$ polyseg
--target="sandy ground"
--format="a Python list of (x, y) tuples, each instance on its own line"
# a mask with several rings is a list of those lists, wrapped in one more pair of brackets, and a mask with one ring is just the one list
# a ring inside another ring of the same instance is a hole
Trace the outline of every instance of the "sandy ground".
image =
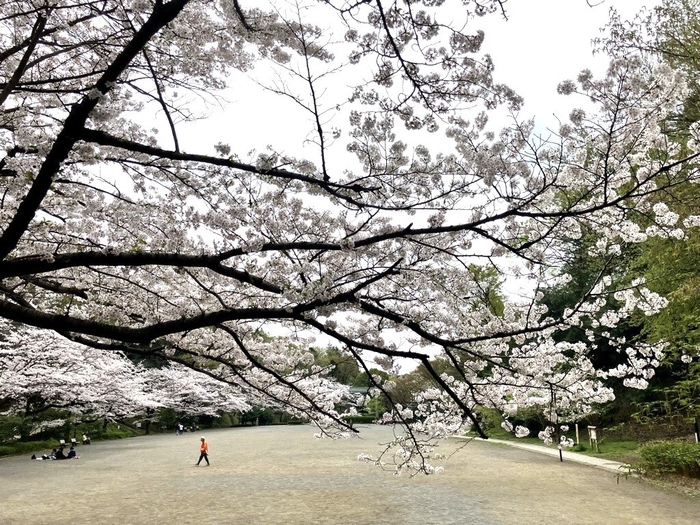
[[(59, 461), (29, 461), (28, 456), (0, 459), (0, 525), (125, 524), (287, 524), (399, 524), (403, 525), (496, 524), (697, 524), (700, 517), (700, 499), (665, 491), (634, 480), (619, 480), (609, 472), (503, 446), (473, 442), (445, 463), (445, 472), (439, 476), (397, 477), (356, 459), (359, 452), (377, 455), (379, 442), (387, 439), (391, 430), (386, 427), (363, 427), (363, 438), (339, 441), (313, 440), (313, 429), (307, 426), (226, 429), (207, 432), (212, 466), (196, 466), (200, 434), (149, 436), (77, 447), (81, 460)], [(456, 444), (445, 443), (440, 452), (448, 453)]]

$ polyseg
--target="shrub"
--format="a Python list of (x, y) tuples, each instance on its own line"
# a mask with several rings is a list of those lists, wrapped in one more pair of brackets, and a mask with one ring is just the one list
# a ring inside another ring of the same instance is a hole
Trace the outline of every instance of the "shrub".
[(39, 456), (43, 453), (47, 452), (56, 447), (56, 440), (46, 440), (48, 441), (20, 442), (10, 443), (0, 447), (0, 456), (4, 456), (33, 453)]
[(637, 467), (640, 471), (653, 474), (674, 473), (692, 477), (700, 477), (700, 445), (692, 443), (672, 442), (662, 442), (647, 445), (642, 448), (640, 452), (642, 460)]
[(362, 424), (373, 423), (375, 419), (373, 415), (355, 415), (342, 418), (352, 424)]
[(169, 428), (175, 428), (175, 425), (179, 422), (179, 418), (178, 414), (174, 410), (170, 408), (166, 408), (161, 410), (159, 414), (159, 420), (162, 426)]
[(276, 414), (274, 411), (268, 408), (263, 409), (255, 406), (253, 409), (242, 414), (241, 413), (240, 422), (243, 425), (250, 423), (254, 425), (270, 425), (275, 422)]
[(220, 417), (216, 418), (212, 421), (212, 428), (227, 428), (233, 426), (233, 423), (231, 417), (228, 413), (223, 413)]
[(476, 412), (476, 416), (480, 423), (481, 427), (485, 430), (500, 429), (500, 425), (503, 420), (502, 416), (500, 412), (496, 410), (484, 407), (478, 407), (475, 412)]
[(15, 440), (15, 436), (21, 433), (21, 428), (24, 423), (24, 418), (17, 416), (0, 416), (0, 443), (11, 442)]
[(106, 429), (103, 429), (100, 425), (99, 429), (95, 429), (93, 432), (88, 434), (93, 441), (98, 440), (107, 440), (127, 438), (133, 437), (139, 435), (135, 430), (123, 425), (119, 425), (114, 423), (109, 423)]

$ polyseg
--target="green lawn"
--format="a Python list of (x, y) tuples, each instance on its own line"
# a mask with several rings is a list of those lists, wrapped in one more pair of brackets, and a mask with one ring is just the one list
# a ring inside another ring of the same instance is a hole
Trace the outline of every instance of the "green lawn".
[[(589, 441), (581, 435), (580, 444), (568, 450), (575, 452), (613, 461), (629, 464), (636, 463), (640, 458), (639, 450), (641, 445), (639, 442), (630, 440), (618, 441), (613, 440), (607, 437), (599, 441), (597, 452), (589, 446)], [(495, 428), (489, 429), (488, 434), (491, 438), (545, 446), (541, 440), (535, 436), (529, 436), (525, 438), (517, 438), (512, 434), (499, 427)], [(567, 432), (567, 437), (575, 441), (575, 432)]]
[(598, 445), (598, 452), (590, 448), (588, 442), (582, 443), (574, 450), (587, 455), (624, 463), (629, 464), (635, 463), (640, 460), (640, 455), (639, 451), (641, 446), (640, 442), (627, 440), (623, 441), (615, 441), (607, 438), (600, 441)]

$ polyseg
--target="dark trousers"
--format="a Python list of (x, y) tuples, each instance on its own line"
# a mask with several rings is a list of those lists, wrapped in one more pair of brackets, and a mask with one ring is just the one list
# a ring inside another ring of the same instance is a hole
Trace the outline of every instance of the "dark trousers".
[(202, 452), (197, 463), (198, 466), (201, 462), (203, 458), (209, 466), (210, 463), (209, 462), (207, 453), (203, 452)]

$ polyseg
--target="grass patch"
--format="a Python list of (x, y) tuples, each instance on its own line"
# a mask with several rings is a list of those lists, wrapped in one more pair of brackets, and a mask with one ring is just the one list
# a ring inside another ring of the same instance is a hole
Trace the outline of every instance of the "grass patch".
[[(60, 443), (58, 439), (47, 439), (40, 441), (28, 441), (24, 442), (14, 441), (6, 442), (0, 445), (0, 457), (13, 455), (34, 454), (38, 456), (59, 447)], [(78, 427), (75, 433), (78, 443), (81, 443), (82, 432), (85, 431), (90, 437), (92, 441), (119, 439), (133, 437), (140, 434), (124, 426), (120, 426), (116, 424), (110, 423), (105, 430), (102, 425)], [(74, 434), (71, 431), (71, 435), (66, 438), (67, 446), (70, 446), (70, 438)]]
[(89, 437), (99, 440), (108, 440), (128, 438), (140, 435), (140, 433), (127, 427), (110, 423), (105, 430), (99, 431)]
[(45, 451), (49, 451), (57, 446), (57, 442), (54, 440), (44, 440), (46, 441), (23, 442), (6, 443), (0, 446), (0, 457), (5, 456), (28, 454), (35, 454), (39, 457)]
[(588, 443), (581, 443), (582, 448), (579, 452), (595, 457), (628, 464), (636, 463), (640, 458), (640, 443), (632, 440), (624, 440), (616, 441), (607, 438), (599, 441), (598, 446), (598, 451), (590, 447)]
[[(591, 447), (587, 440), (583, 440), (576, 446), (563, 450), (580, 453), (603, 459), (629, 464), (636, 464), (640, 459), (640, 450), (641, 445), (638, 441), (630, 440), (613, 440), (609, 438), (600, 439), (598, 445), (598, 451)], [(533, 435), (523, 438), (516, 438), (513, 433), (508, 432), (500, 427), (493, 427), (488, 430), (489, 437), (502, 440), (544, 446), (543, 441)], [(564, 434), (569, 438), (575, 441), (575, 433), (570, 431)], [(556, 447), (555, 443), (548, 447)], [(473, 432), (469, 435), (476, 435)]]

